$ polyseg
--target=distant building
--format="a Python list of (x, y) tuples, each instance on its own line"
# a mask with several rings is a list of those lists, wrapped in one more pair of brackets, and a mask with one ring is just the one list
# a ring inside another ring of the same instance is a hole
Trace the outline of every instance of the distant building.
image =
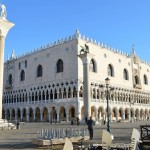
[(106, 104), (107, 106), (105, 91), (105, 78), (110, 77), (110, 87), (114, 87), (114, 93), (110, 95), (109, 103), (111, 115), (111, 120), (117, 121), (120, 120), (144, 120), (150, 118), (150, 64), (141, 61), (136, 55), (133, 46), (131, 55), (129, 55), (105, 45), (106, 44), (101, 44), (91, 39), (81, 35), (79, 31), (77, 30), (74, 35), (42, 47), (40, 49), (34, 50), (19, 57), (16, 57), (14, 51), (13, 52), (11, 58), (5, 62), (4, 71), (3, 105), (3, 118), (11, 120), (36, 121), (50, 121), (54, 122), (69, 121), (78, 117), (80, 120), (84, 118), (83, 89), (83, 78), (83, 65), (81, 59), (77, 56), (82, 48), (87, 43), (90, 53), (94, 55), (94, 56), (91, 60), (89, 67), (91, 87), (91, 116), (97, 121), (105, 119), (107, 115)]

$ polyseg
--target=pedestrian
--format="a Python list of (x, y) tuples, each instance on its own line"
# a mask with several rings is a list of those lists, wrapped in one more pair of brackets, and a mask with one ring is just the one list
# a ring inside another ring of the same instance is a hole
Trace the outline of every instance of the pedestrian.
[(77, 124), (79, 127), (79, 117), (77, 117)]
[(85, 122), (87, 125), (87, 115), (85, 118)]
[(90, 118), (87, 122), (89, 132), (90, 138), (91, 141), (93, 138), (93, 121), (91, 116)]
[(20, 130), (20, 122), (18, 120), (16, 124), (18, 130), (19, 128)]

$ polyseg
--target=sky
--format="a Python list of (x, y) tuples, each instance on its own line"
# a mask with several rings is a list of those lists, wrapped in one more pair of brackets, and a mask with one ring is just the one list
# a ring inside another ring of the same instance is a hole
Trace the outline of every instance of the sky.
[(61, 39), (69, 36), (74, 34), (77, 27), (81, 34), (85, 35), (101, 43), (104, 43), (111, 46), (113, 48), (121, 50), (126, 53), (130, 54), (132, 50), (132, 46), (134, 43), (135, 50), (140, 59), (145, 61), (150, 62), (150, 0), (137, 1), (139, 0), (0, 0), (0, 4), (1, 3), (5, 4), (7, 11), (7, 19), (15, 24), (15, 25), (9, 32), (6, 38), (5, 45), (5, 61), (11, 54), (13, 48), (17, 56), (18, 56), (26, 52), (29, 52), (34, 49), (39, 48), (44, 45)]

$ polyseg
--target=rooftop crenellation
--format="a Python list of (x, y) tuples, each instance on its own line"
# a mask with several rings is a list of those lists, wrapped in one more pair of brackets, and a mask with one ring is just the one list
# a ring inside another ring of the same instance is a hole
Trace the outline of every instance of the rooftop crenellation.
[[(104, 48), (115, 53), (117, 53), (124, 56), (129, 57), (131, 56), (129, 54), (115, 48), (113, 48), (109, 45), (104, 44), (106, 43), (101, 43), (95, 40), (93, 40), (93, 39), (81, 34), (77, 28), (75, 32), (73, 35), (72, 35), (65, 38), (63, 38), (59, 40), (55, 41), (51, 43), (46, 44), (38, 48), (34, 49), (29, 52), (25, 52), (25, 53), (19, 56), (17, 56), (13, 59), (18, 59), (34, 53), (39, 53), (37, 52), (43, 51), (49, 48), (65, 43), (75, 39), (81, 39), (87, 41), (85, 42), (89, 42), (102, 48)], [(11, 60), (10, 59), (10, 57), (7, 61), (6, 59), (6, 62)], [(143, 63), (150, 64), (148, 63), (142, 61)]]

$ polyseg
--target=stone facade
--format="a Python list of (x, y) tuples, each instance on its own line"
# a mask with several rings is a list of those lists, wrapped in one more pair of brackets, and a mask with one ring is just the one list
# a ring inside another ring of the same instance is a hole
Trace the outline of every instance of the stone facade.
[(109, 88), (114, 88), (114, 93), (109, 92), (109, 103), (111, 116), (111, 120), (117, 121), (120, 120), (128, 121), (135, 120), (141, 120), (148, 119), (150, 116), (150, 73), (150, 64), (143, 62), (136, 55), (133, 46), (131, 55), (129, 55), (98, 42), (84, 36), (77, 30), (74, 35), (45, 46), (19, 57), (15, 57), (14, 52), (11, 58), (5, 62), (4, 72), (3, 111), (3, 118), (11, 120), (36, 121), (49, 121), (54, 122), (69, 121), (78, 117), (80, 120), (84, 119), (83, 83), (87, 81), (83, 81), (83, 65), (82, 61), (78, 56), (82, 47), (84, 47), (86, 42), (89, 48), (89, 53), (93, 55), (93, 57), (90, 62), (89, 68), (90, 84), (90, 100), (91, 116), (98, 121), (107, 119), (106, 100), (106, 93), (105, 78), (109, 77), (111, 82)]

